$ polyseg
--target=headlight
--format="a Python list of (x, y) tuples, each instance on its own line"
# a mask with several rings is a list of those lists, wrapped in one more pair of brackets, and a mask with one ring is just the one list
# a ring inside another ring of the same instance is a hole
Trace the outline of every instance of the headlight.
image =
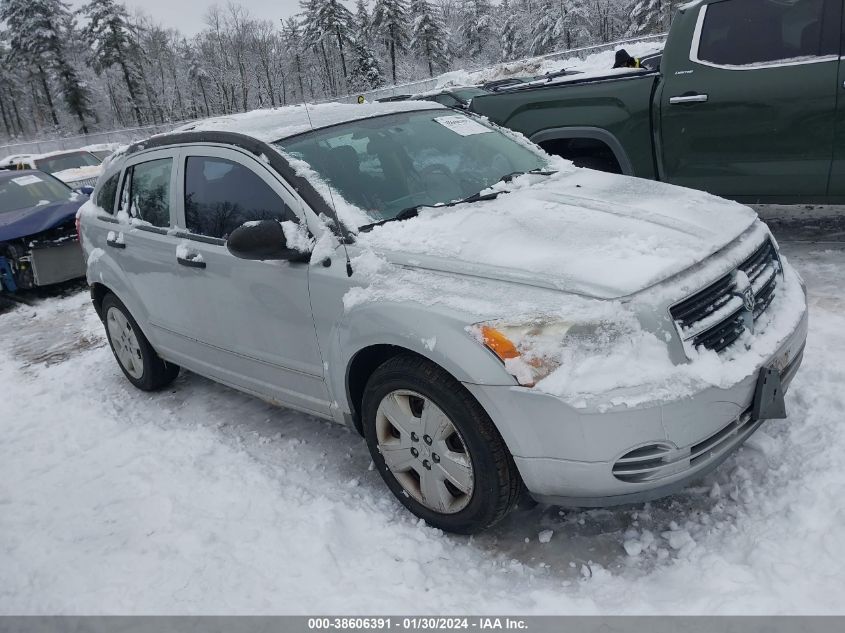
[(557, 369), (565, 360), (606, 349), (620, 334), (618, 327), (611, 323), (580, 323), (561, 321), (538, 321), (522, 324), (511, 324), (496, 322), (480, 323), (469, 328), (474, 337), (500, 359), (509, 373), (523, 386), (532, 387)]

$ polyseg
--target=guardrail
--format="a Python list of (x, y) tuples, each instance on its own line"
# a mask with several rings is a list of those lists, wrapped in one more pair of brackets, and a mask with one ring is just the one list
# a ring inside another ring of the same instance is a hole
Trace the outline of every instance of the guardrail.
[(157, 133), (167, 132), (191, 120), (185, 120), (160, 124), (93, 133), (86, 135), (82, 135), (17, 143), (4, 145), (0, 145), (0, 158), (7, 155), (20, 154), (38, 154), (56, 151), (77, 149), (85, 146), (112, 143), (129, 143), (146, 138)]
[[(0, 157), (15, 154), (37, 154), (55, 151), (76, 149), (90, 145), (109, 143), (130, 143), (158, 133), (167, 132), (191, 120), (186, 120), (155, 125), (122, 129), (83, 135), (0, 145)], [(539, 56), (504, 62), (490, 66), (480, 65), (464, 70), (469, 73), (477, 72), (485, 69), (506, 68), (512, 65), (523, 67), (535, 64), (540, 65), (543, 61), (573, 58), (583, 59), (590, 55), (632, 44), (664, 41), (668, 34), (663, 33), (655, 35), (624, 39), (597, 45), (575, 48)], [(360, 93), (354, 93), (343, 96), (323, 99), (317, 102), (341, 102), (354, 103), (359, 95), (371, 100), (403, 94), (415, 94), (433, 90), (442, 84), (443, 78), (451, 72), (433, 78), (400, 84)]]

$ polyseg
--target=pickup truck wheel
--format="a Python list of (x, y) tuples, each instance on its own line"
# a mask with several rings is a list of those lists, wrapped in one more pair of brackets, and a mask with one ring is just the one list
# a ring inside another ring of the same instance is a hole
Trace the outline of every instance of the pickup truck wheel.
[(146, 391), (155, 391), (172, 383), (179, 373), (179, 367), (165, 361), (158, 356), (125, 306), (112, 294), (107, 294), (103, 299), (101, 312), (110, 346), (121, 369), (128, 380), (139, 389)]
[(410, 355), (400, 355), (389, 360), (377, 369), (369, 379), (363, 398), (363, 422), (365, 437), (375, 465), (390, 489), (404, 506), (431, 525), (449, 532), (469, 534), (481, 531), (502, 519), (516, 504), (520, 495), (522, 483), (510, 453), (486, 412), (459, 382), (438, 366), (425, 359)]

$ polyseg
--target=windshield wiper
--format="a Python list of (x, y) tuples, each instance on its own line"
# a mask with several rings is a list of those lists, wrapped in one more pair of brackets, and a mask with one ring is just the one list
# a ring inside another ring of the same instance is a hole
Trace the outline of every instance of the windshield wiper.
[(368, 231), (378, 226), (381, 226), (389, 222), (409, 219), (418, 216), (420, 209), (428, 207), (433, 207), (436, 205), (417, 205), (403, 209), (393, 217), (385, 219), (359, 227), (359, 231), (364, 232)]
[(498, 182), (511, 182), (515, 178), (527, 174), (547, 176), (552, 175), (557, 172), (550, 170), (545, 170), (542, 168), (537, 168), (527, 172), (523, 171), (515, 171), (505, 175), (500, 178)]
[[(482, 201), (493, 200), (506, 191), (496, 191), (487, 193), (478, 192), (462, 199), (456, 200), (451, 202), (438, 204), (423, 204), (417, 205), (403, 209), (393, 217), (385, 219), (359, 227), (359, 232), (366, 232), (390, 222), (406, 220), (415, 217), (419, 215), (419, 211), (424, 208), (438, 208), (451, 207), (465, 203), (472, 203)], [(500, 182), (510, 182), (512, 179), (527, 173), (548, 176), (557, 172), (544, 170), (541, 167), (528, 172), (518, 171), (507, 174), (498, 180), (496, 184)]]

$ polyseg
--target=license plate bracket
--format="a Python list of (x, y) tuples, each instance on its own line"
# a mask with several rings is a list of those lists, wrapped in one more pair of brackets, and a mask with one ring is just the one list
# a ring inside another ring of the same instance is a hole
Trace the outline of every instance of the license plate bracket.
[(771, 366), (761, 369), (757, 382), (752, 408), (752, 420), (782, 419), (787, 417), (784, 396), (784, 390), (782, 386), (780, 373), (777, 368)]

